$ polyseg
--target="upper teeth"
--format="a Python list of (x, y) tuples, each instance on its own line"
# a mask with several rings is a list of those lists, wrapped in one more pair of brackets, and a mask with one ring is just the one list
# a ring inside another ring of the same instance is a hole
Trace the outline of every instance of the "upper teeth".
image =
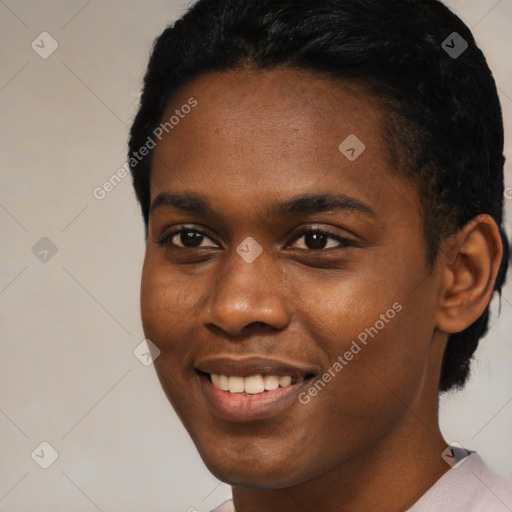
[(278, 388), (279, 386), (284, 387), (290, 386), (292, 382), (292, 376), (286, 376), (264, 375), (259, 374), (246, 377), (220, 375), (218, 374), (211, 374), (211, 379), (214, 386), (222, 390), (231, 392), (232, 393), (239, 393), (258, 394), (263, 392), (266, 390), (273, 390)]

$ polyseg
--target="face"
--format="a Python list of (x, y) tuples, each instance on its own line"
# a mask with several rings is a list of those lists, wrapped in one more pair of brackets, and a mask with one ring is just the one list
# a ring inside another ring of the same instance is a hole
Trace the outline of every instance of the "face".
[[(259, 71), (246, 70), (205, 75), (184, 88), (172, 101), (163, 120), (181, 111), (180, 120), (155, 147), (151, 178), (151, 211), (141, 293), (141, 309), (145, 335), (162, 351), (154, 363), (162, 386), (212, 473), (230, 484), (274, 488), (297, 484), (325, 474), (394, 435), (407, 431), (408, 412), (431, 410), (437, 394), (438, 353), (433, 348), (437, 278), (427, 267), (420, 202), (416, 188), (394, 171), (385, 151), (378, 102), (359, 88), (318, 78), (304, 71), (281, 70)], [(192, 97), (197, 105), (180, 110)]]

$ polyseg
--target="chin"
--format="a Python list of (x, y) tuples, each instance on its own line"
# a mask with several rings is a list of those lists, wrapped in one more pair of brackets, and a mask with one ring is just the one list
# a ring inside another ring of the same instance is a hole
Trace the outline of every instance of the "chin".
[(216, 478), (225, 483), (232, 486), (268, 489), (277, 489), (290, 487), (300, 483), (304, 480), (291, 474), (288, 469), (280, 470), (276, 468), (265, 468), (229, 467), (225, 465), (206, 464), (207, 468)]
[[(211, 445), (206, 448), (197, 443), (195, 444), (204, 463), (210, 472), (221, 481), (232, 486), (239, 486), (253, 488), (278, 489), (292, 486), (300, 483), (308, 479), (305, 469), (312, 466), (303, 461), (299, 461), (295, 450), (295, 455), (288, 455), (284, 454), (278, 458), (275, 451), (271, 455), (268, 450), (262, 451), (255, 446), (251, 449), (244, 443), (244, 452), (240, 453), (236, 448), (231, 451), (223, 447), (224, 443), (218, 443), (219, 449), (211, 450)], [(236, 441), (231, 442), (227, 441), (227, 446), (236, 444)]]

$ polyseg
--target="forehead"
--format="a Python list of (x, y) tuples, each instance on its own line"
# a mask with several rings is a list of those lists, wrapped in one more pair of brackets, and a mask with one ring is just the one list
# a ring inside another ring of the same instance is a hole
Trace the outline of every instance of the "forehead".
[[(260, 198), (314, 191), (328, 192), (334, 189), (354, 197), (364, 195), (369, 203), (382, 200), (383, 186), (397, 180), (391, 174), (382, 134), (382, 115), (378, 99), (354, 84), (339, 82), (301, 70), (282, 69), (262, 70), (249, 69), (204, 75), (183, 88), (171, 101), (163, 117), (163, 122), (180, 113), (180, 121), (158, 141), (154, 154), (151, 181), (152, 200), (159, 192), (193, 187), (200, 193), (226, 202), (227, 198), (248, 201), (256, 189)], [(193, 109), (180, 110), (192, 98), (198, 103)]]
[[(219, 141), (222, 137), (244, 142), (244, 146), (250, 145), (249, 135), (262, 137), (264, 131), (267, 136), (265, 143), (273, 142), (283, 150), (287, 140), (292, 143), (301, 138), (318, 142), (326, 132), (330, 132), (334, 141), (350, 130), (370, 132), (365, 136), (379, 138), (381, 134), (381, 106), (377, 97), (362, 87), (348, 82), (335, 81), (327, 77), (302, 70), (280, 68), (269, 70), (251, 69), (211, 73), (201, 76), (180, 90), (172, 99), (162, 118), (163, 122), (170, 119), (193, 96), (197, 101), (197, 105), (189, 117), (194, 119), (173, 127), (170, 136), (183, 134), (190, 123), (205, 123), (201, 127), (201, 135), (209, 134)], [(311, 145), (301, 144), (305, 151)]]

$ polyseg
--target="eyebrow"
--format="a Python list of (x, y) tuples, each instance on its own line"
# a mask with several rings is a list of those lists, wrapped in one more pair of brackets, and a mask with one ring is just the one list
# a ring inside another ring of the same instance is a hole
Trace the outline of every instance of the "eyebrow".
[[(359, 212), (367, 214), (372, 216), (376, 216), (375, 211), (367, 205), (356, 199), (342, 194), (303, 194), (292, 198), (283, 202), (273, 203), (269, 208), (267, 213), (270, 217), (296, 213), (311, 214), (334, 211)], [(185, 193), (181, 194), (161, 193), (153, 200), (150, 209), (150, 214), (161, 207), (172, 207), (185, 212), (198, 214), (206, 216), (215, 216), (215, 211), (207, 199), (197, 194)]]

